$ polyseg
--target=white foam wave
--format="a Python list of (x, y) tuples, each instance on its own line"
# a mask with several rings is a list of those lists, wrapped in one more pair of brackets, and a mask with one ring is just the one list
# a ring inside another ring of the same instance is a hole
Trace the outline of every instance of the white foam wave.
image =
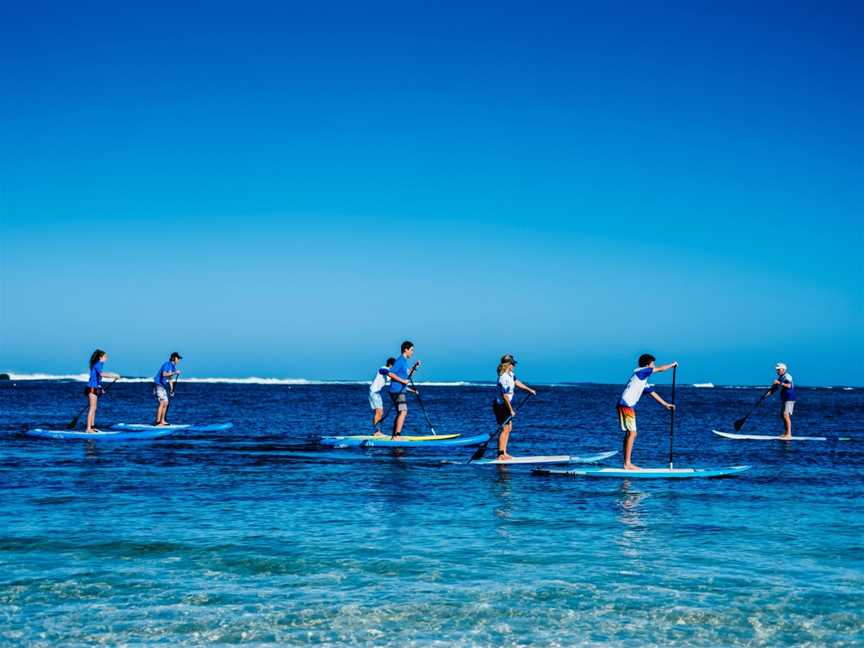
[(39, 380), (72, 381), (77, 381), (86, 382), (89, 377), (87, 373), (75, 374), (50, 374), (44, 373), (22, 374), (11, 372), (2, 372), (8, 374), (11, 380), (16, 381)]
[[(292, 385), (370, 385), (370, 380), (315, 380), (300, 378), (276, 378), (252, 376), (248, 377), (188, 377), (182, 376), (181, 381), (185, 383), (228, 384)], [(86, 382), (89, 378), (89, 374), (85, 373), (75, 374), (64, 374), (0, 372), (8, 374), (12, 381), (67, 381)], [(455, 387), (483, 384), (466, 381), (416, 381), (417, 386), (426, 386)], [(123, 376), (122, 382), (141, 383), (151, 382), (153, 377), (129, 377)]]

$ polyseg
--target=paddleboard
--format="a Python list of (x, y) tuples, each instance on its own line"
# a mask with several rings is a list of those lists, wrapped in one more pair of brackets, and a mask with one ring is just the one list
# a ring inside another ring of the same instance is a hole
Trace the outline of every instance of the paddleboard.
[(544, 456), (532, 456), (514, 457), (509, 460), (501, 460), (495, 459), (474, 461), (473, 464), (482, 465), (500, 465), (523, 464), (565, 464), (596, 463), (615, 455), (618, 451), (608, 451), (591, 455), (581, 456), (562, 455)]
[(229, 422), (224, 423), (208, 424), (173, 424), (166, 426), (156, 426), (148, 424), (136, 424), (118, 423), (111, 426), (111, 429), (117, 430), (138, 431), (167, 430), (178, 431), (182, 430), (202, 432), (211, 432), (227, 430), (233, 427), (233, 424)]
[(177, 430), (161, 428), (156, 430), (131, 431), (115, 430), (108, 430), (90, 433), (79, 430), (52, 430), (37, 428), (26, 431), (27, 436), (55, 439), (67, 439), (113, 441), (144, 440), (155, 439), (173, 434)]
[(537, 475), (556, 475), (574, 477), (600, 477), (649, 479), (677, 479), (722, 477), (734, 475), (748, 470), (751, 466), (733, 466), (721, 468), (682, 468), (678, 469), (660, 468), (644, 468), (636, 470), (625, 470), (621, 468), (591, 468), (568, 470), (558, 470), (535, 468), (531, 473)]
[(388, 436), (377, 436), (365, 435), (322, 437), (319, 441), (320, 445), (339, 448), (358, 447), (445, 447), (479, 445), (489, 440), (489, 434), (483, 434), (466, 437), (456, 434), (431, 436), (401, 436), (395, 440)]
[[(725, 438), (737, 440), (759, 440), (763, 441), (768, 440), (793, 441), (827, 441), (828, 437), (800, 436), (793, 436), (789, 438), (785, 438), (777, 435), (754, 435), (729, 433), (716, 430), (712, 430), (714, 434)], [(849, 437), (838, 437), (838, 440), (849, 440)]]

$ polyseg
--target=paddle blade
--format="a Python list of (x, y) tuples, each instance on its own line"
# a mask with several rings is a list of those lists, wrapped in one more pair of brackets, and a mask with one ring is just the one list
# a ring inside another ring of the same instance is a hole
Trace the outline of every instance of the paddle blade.
[(471, 463), (472, 462), (480, 459), (484, 456), (488, 446), (488, 442), (477, 448), (467, 463)]
[(66, 430), (71, 430), (77, 427), (80, 414), (79, 416), (75, 416), (66, 426)]
[(746, 421), (746, 417), (739, 419), (734, 422), (734, 428), (736, 432), (740, 431)]

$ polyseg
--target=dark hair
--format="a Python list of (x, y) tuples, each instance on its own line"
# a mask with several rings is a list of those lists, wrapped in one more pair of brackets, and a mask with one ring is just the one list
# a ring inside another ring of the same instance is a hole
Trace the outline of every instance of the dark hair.
[(413, 342), (405, 340), (401, 345), (401, 352), (403, 353), (414, 346)]
[(174, 361), (177, 359), (182, 359), (182, 356), (177, 352), (173, 352), (170, 357), (170, 361)]
[(102, 350), (97, 348), (93, 353), (90, 358), (89, 367), (92, 369), (96, 363), (100, 361), (102, 356), (103, 356), (107, 353)]
[(389, 357), (386, 361), (385, 366), (389, 367), (393, 365), (395, 362), (395, 358), (391, 357)]
[(638, 364), (639, 367), (647, 367), (650, 363), (655, 361), (657, 359), (653, 355), (645, 353), (647, 354), (643, 354), (639, 357)]

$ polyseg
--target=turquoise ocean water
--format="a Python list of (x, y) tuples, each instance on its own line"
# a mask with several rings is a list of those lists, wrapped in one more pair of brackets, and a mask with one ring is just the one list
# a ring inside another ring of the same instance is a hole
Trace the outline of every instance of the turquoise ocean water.
[[(528, 467), (495, 468), (464, 465), (472, 451), (322, 450), (313, 441), (319, 435), (365, 432), (368, 410), (365, 385), (225, 385), (180, 383), (172, 414), (176, 422), (233, 420), (235, 428), (218, 434), (183, 433), (157, 441), (120, 443), (37, 440), (21, 434), (28, 427), (64, 424), (83, 401), (80, 382), (27, 381), (0, 385), (0, 644), (9, 645), (279, 644), (284, 645), (681, 645), (696, 646), (861, 645), (864, 634), (864, 433), (864, 390), (800, 389), (795, 433), (853, 437), (853, 442), (749, 443), (717, 439), (710, 430), (730, 428), (761, 394), (757, 389), (678, 389), (676, 466), (753, 465), (752, 471), (731, 479), (679, 481), (593, 480), (532, 476)], [(614, 409), (619, 386), (579, 385), (546, 387), (518, 416), (510, 450), (515, 454), (576, 454), (620, 448)], [(440, 433), (491, 431), (490, 388), (478, 386), (426, 387), (423, 399)], [(635, 459), (642, 466), (664, 465), (668, 448), (668, 416), (656, 403), (642, 401)], [(119, 383), (102, 401), (99, 421), (146, 421), (152, 416), (149, 386)], [(745, 431), (768, 434), (779, 430), (776, 401), (755, 413)], [(410, 432), (426, 432), (415, 402), (409, 420)]]

